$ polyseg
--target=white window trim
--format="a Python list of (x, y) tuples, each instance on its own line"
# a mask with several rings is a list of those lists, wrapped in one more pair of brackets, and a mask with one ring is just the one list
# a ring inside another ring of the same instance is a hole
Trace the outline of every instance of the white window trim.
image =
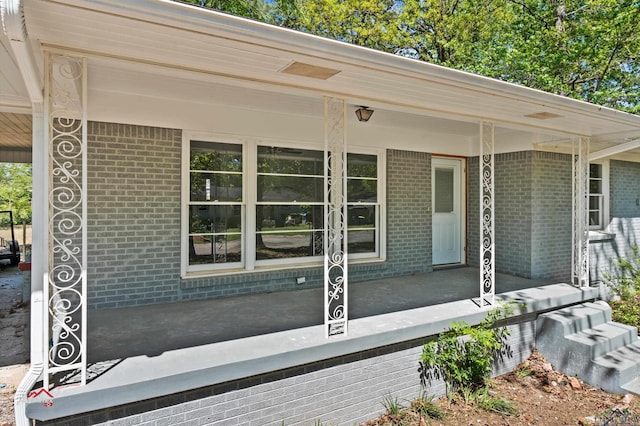
[(606, 158), (605, 160), (591, 161), (590, 164), (599, 164), (602, 168), (602, 226), (589, 227), (590, 231), (608, 231), (610, 222), (610, 161)]
[[(292, 141), (264, 138), (254, 138), (237, 135), (185, 130), (182, 134), (180, 239), (181, 275), (182, 279), (249, 273), (259, 270), (276, 270), (304, 268), (322, 266), (323, 256), (315, 256), (302, 259), (274, 259), (255, 261), (256, 242), (255, 240), (256, 224), (255, 214), (250, 214), (255, 208), (257, 201), (256, 187), (253, 183), (257, 175), (257, 145), (269, 145), (301, 149), (324, 150), (323, 144), (300, 141)], [(189, 253), (188, 232), (190, 192), (189, 183), (189, 172), (190, 144), (191, 140), (241, 144), (243, 148), (243, 200), (242, 204), (243, 247), (240, 265), (236, 264), (230, 265), (189, 265)], [(384, 183), (386, 176), (386, 149), (349, 145), (348, 153), (376, 155), (378, 171), (377, 185), (378, 195), (378, 231), (375, 254), (369, 253), (361, 253), (349, 255), (349, 260), (355, 263), (386, 261), (386, 187)]]

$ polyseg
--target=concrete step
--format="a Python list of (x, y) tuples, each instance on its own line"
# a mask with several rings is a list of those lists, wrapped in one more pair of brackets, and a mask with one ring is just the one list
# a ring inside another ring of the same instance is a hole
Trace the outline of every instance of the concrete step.
[(638, 339), (637, 328), (617, 323), (611, 321), (611, 310), (605, 302), (592, 302), (579, 305), (540, 315), (536, 323), (537, 328), (536, 345), (539, 352), (559, 371), (571, 376), (576, 376), (595, 387), (616, 393), (635, 392), (631, 389), (640, 390), (640, 343)]
[(635, 379), (622, 385), (621, 384), (621, 389), (625, 391), (625, 392), (632, 393), (638, 395), (640, 395), (640, 377), (639, 377)]
[[(604, 355), (610, 352), (630, 344), (637, 340), (637, 329), (635, 327), (613, 322), (609, 322), (575, 333), (565, 336), (566, 339), (575, 344), (570, 346), (580, 345), (585, 346), (590, 360)], [(575, 350), (581, 350), (576, 348)]]
[(611, 309), (607, 303), (603, 301), (596, 301), (579, 304), (543, 314), (538, 317), (537, 324), (537, 329), (551, 327), (555, 330), (547, 330), (547, 332), (552, 332), (555, 338), (557, 338), (582, 331), (611, 321)]
[(624, 393), (622, 385), (637, 380), (640, 376), (640, 341), (636, 340), (635, 342), (599, 357), (593, 360), (593, 369), (598, 375), (601, 388), (610, 392), (619, 393)]

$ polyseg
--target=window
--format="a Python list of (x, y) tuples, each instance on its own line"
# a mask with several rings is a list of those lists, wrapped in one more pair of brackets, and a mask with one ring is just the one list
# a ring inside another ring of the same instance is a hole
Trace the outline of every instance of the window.
[(322, 238), (324, 215), (324, 151), (268, 146), (257, 146), (256, 213), (256, 249), (255, 258), (256, 262), (282, 259), (322, 256)]
[(378, 159), (376, 155), (357, 154), (349, 153), (347, 157), (347, 199), (348, 253), (353, 257), (377, 256), (378, 252), (379, 216), (378, 191)]
[(189, 166), (189, 194), (188, 219), (189, 265), (233, 265), (238, 266), (242, 263), (243, 215), (243, 158), (241, 145), (192, 141), (190, 145)]
[(608, 162), (601, 163), (591, 163), (589, 171), (589, 228), (593, 230), (601, 230), (605, 229), (608, 223), (608, 171), (609, 171)]
[[(184, 158), (188, 159), (188, 164), (183, 164), (183, 192), (186, 202), (183, 208), (183, 276), (190, 272), (198, 273), (251, 270), (265, 267), (322, 264), (325, 212), (324, 169), (325, 165), (324, 150), (283, 144), (270, 145), (250, 142), (237, 143), (209, 141), (204, 138), (192, 139), (185, 135)], [(382, 153), (375, 152), (351, 152), (347, 154), (347, 230), (349, 259), (380, 259), (383, 245), (381, 238), (382, 197), (380, 180)]]

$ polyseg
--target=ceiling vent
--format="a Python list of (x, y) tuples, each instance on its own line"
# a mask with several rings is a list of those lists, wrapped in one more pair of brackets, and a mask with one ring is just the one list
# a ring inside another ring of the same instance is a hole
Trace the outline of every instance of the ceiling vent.
[(298, 62), (293, 62), (279, 72), (288, 74), (295, 75), (317, 79), (326, 80), (340, 72), (340, 70), (332, 69), (304, 63)]
[(548, 112), (537, 112), (539, 113), (535, 113), (526, 115), (524, 116), (527, 117), (541, 120), (545, 120), (549, 119), (563, 117), (560, 115)]

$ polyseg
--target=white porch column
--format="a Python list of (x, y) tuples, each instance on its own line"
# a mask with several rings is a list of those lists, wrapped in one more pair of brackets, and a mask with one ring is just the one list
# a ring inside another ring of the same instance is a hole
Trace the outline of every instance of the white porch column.
[(589, 152), (590, 138), (586, 137), (575, 137), (573, 141), (572, 170), (573, 197), (572, 232), (572, 273), (571, 278), (573, 285), (580, 287), (589, 286), (589, 229), (588, 225), (589, 205)]
[(48, 389), (52, 375), (60, 372), (73, 373), (79, 372), (78, 380), (83, 386), (86, 382), (86, 306), (87, 302), (86, 281), (87, 247), (86, 218), (87, 188), (86, 177), (87, 165), (86, 92), (87, 77), (86, 59), (52, 54), (47, 52), (45, 56), (45, 135), (48, 145), (48, 256), (47, 269), (48, 285), (44, 286), (43, 293), (45, 302), (44, 329), (44, 346), (46, 353), (44, 365), (44, 388)]
[(495, 293), (495, 227), (494, 223), (495, 217), (494, 166), (494, 124), (489, 122), (480, 122), (480, 154), (479, 158), (480, 200), (480, 296), (479, 306), (494, 305)]
[(326, 337), (347, 333), (348, 303), (347, 288), (348, 284), (347, 257), (347, 240), (346, 159), (346, 151), (345, 100), (325, 97), (325, 191), (324, 246), (325, 330)]

